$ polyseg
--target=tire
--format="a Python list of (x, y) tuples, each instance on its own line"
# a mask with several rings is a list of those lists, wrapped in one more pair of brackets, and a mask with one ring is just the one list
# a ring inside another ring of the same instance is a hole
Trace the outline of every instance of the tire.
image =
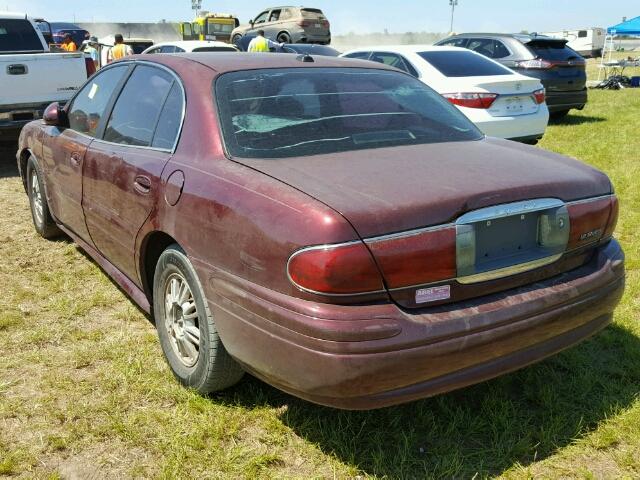
[(567, 116), (570, 110), (560, 110), (562, 111), (551, 112), (550, 114), (550, 118), (554, 120), (557, 120), (562, 119)]
[(237, 45), (242, 37), (242, 35), (238, 34), (237, 34), (233, 36), (232, 40), (232, 44)]
[(291, 36), (286, 32), (280, 32), (277, 37), (277, 42), (280, 43), (285, 43), (287, 44), (291, 43)]
[(43, 173), (32, 155), (28, 160), (26, 169), (27, 189), (32, 217), (33, 222), (35, 229), (40, 236), (46, 239), (51, 239), (61, 235), (61, 231), (56, 224), (51, 215), (45, 193), (44, 186)]
[(153, 291), (154, 319), (164, 355), (175, 377), (184, 385), (193, 388), (202, 394), (222, 390), (236, 384), (245, 373), (237, 362), (229, 355), (221, 341), (213, 318), (206, 301), (203, 290), (196, 273), (185, 253), (178, 245), (170, 245), (161, 255), (155, 269)]

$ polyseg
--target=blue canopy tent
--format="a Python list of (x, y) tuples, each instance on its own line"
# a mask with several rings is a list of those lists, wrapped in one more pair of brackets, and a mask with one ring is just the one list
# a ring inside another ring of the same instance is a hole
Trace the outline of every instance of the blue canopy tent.
[(640, 35), (640, 16), (634, 18), (618, 24), (607, 28), (607, 34), (614, 36), (619, 35), (625, 35), (636, 36)]
[[(598, 76), (599, 81), (603, 72), (606, 78), (607, 75), (609, 67), (613, 67), (613, 71), (615, 72), (617, 67), (622, 63), (618, 61), (612, 61), (612, 54), (615, 49), (614, 44), (614, 38), (622, 36), (640, 36), (640, 16), (636, 17), (618, 24), (607, 28), (607, 34), (605, 40), (605, 44), (602, 55), (600, 65), (599, 64), (600, 70)], [(607, 51), (609, 54), (607, 63), (605, 60)]]

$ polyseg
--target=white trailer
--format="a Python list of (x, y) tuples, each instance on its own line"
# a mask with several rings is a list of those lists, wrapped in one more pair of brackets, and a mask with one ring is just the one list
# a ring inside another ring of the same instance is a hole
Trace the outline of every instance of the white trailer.
[(598, 57), (602, 56), (602, 52), (605, 44), (606, 31), (604, 28), (595, 27), (577, 30), (568, 30), (552, 32), (544, 32), (542, 35), (568, 40), (568, 46), (584, 57)]

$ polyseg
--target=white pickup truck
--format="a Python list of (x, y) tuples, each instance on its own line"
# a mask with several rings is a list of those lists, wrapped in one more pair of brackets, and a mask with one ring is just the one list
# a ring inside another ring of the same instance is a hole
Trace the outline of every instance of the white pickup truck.
[(23, 125), (35, 119), (41, 118), (44, 109), (51, 103), (56, 101), (64, 104), (86, 80), (89, 72), (83, 53), (51, 53), (49, 48), (40, 30), (32, 20), (23, 14), (0, 13), (0, 139), (15, 136)]

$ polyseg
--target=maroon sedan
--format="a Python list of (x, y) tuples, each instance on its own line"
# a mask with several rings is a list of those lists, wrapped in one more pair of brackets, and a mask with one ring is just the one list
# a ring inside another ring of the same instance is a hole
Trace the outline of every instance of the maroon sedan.
[(178, 381), (203, 393), (230, 387), (247, 371), (284, 390), (320, 404), (353, 409), (381, 407), (441, 393), (521, 368), (579, 342), (608, 325), (624, 289), (624, 256), (613, 234), (619, 207), (608, 176), (575, 160), (521, 144), (484, 137), (461, 113), (418, 80), (384, 65), (328, 57), (215, 54), (133, 57), (101, 69), (64, 108), (51, 104), (43, 120), (30, 123), (22, 131), (17, 158), (37, 230), (45, 239), (64, 232), (77, 242), (146, 312), (152, 312), (165, 356)]

